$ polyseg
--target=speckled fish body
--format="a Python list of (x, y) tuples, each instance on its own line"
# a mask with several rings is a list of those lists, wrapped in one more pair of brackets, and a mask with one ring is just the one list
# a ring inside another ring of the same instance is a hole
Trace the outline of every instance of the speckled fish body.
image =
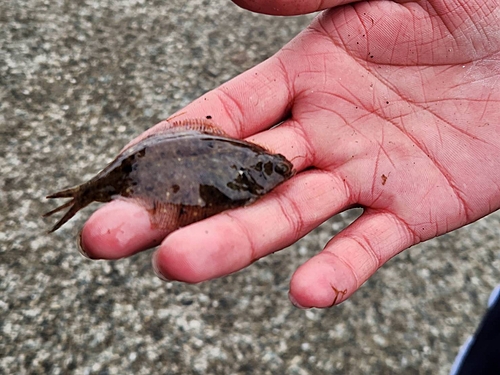
[(75, 214), (79, 210), (94, 201), (105, 202), (119, 198), (131, 199), (144, 206), (149, 212), (152, 226), (168, 232), (223, 211), (249, 204), (268, 192), (293, 175), (293, 165), (282, 155), (274, 154), (255, 144), (231, 138), (207, 126), (189, 125), (184, 122), (158, 134), (152, 135), (125, 149), (122, 153), (97, 175), (89, 181), (74, 188), (63, 190), (46, 198), (73, 198), (68, 202), (43, 216), (48, 216), (67, 207), (71, 207), (60, 221), (50, 231), (55, 231)]

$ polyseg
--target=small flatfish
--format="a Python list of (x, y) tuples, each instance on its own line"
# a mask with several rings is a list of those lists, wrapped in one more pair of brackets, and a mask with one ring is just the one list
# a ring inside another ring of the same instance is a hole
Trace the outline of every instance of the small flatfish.
[(146, 208), (149, 214), (152, 227), (170, 232), (223, 211), (250, 204), (294, 175), (293, 165), (281, 154), (273, 154), (261, 146), (248, 142), (231, 138), (207, 120), (185, 120), (169, 124), (160, 132), (147, 136), (123, 150), (114, 160), (92, 179), (80, 185), (51, 194), (46, 198), (72, 198), (67, 202), (42, 216), (46, 217), (69, 207), (68, 210), (49, 232), (57, 230), (81, 209), (93, 202), (108, 202), (114, 199), (123, 199), (132, 200)]

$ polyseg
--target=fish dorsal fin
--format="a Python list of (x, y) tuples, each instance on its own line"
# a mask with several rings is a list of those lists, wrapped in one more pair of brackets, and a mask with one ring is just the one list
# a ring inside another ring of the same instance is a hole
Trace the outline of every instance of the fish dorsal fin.
[(191, 130), (213, 135), (228, 136), (228, 134), (221, 129), (215, 125), (215, 123), (208, 119), (199, 118), (197, 119), (186, 119), (169, 123), (171, 126), (164, 131), (168, 131), (168, 129)]
[(121, 151), (122, 153), (139, 143), (151, 137), (164, 134), (185, 131), (198, 131), (207, 134), (225, 137), (229, 137), (230, 136), (214, 124), (215, 123), (208, 119), (200, 118), (195, 118), (193, 119), (186, 119), (178, 121), (169, 121), (169, 119), (165, 120), (153, 127), (149, 129), (133, 141), (124, 147)]

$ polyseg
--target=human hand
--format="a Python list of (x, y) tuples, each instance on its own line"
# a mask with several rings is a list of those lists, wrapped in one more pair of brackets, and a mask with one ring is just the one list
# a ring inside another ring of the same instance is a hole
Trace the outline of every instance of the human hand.
[[(350, 296), (382, 265), (404, 249), (472, 222), (500, 208), (500, 174), (497, 169), (500, 158), (500, 24), (499, 1), (479, 1), (353, 2), (328, 0), (320, 3), (327, 9), (306, 29), (273, 57), (196, 100), (181, 111), (178, 118), (202, 118), (208, 115), (231, 136), (248, 139), (282, 154), (293, 162), (298, 174), (253, 205), (223, 213), (181, 229), (168, 236), (151, 228), (147, 212), (142, 207), (121, 200), (113, 201), (94, 213), (83, 228), (80, 241), (90, 257), (109, 259), (124, 257), (161, 243), (154, 257), (156, 269), (167, 278), (190, 282), (198, 282), (222, 276), (246, 267), (254, 261), (291, 244), (332, 216), (352, 206), (364, 207), (362, 216), (331, 240), (320, 253), (301, 266), (292, 277), (289, 293), (294, 304), (306, 307), (328, 307)], [(290, 14), (314, 11), (318, 2), (268, 1), (238, 1), (240, 5), (265, 13)], [(283, 120), (279, 127), (271, 127)]]

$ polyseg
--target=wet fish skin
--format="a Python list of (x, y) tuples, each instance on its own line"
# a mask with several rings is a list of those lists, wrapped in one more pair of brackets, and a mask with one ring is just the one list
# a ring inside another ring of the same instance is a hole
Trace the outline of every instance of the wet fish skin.
[(94, 201), (101, 202), (108, 202), (114, 199), (130, 199), (146, 208), (149, 213), (152, 227), (164, 230), (168, 233), (178, 228), (226, 210), (250, 204), (294, 175), (293, 166), (283, 155), (274, 154), (255, 144), (228, 137), (222, 132), (196, 122), (191, 125), (184, 123), (145, 138), (121, 152), (113, 161), (92, 179), (78, 186), (49, 195), (47, 198), (71, 198), (71, 200), (44, 215), (46, 217), (65, 208), (71, 207), (49, 232), (57, 230), (81, 209)]

